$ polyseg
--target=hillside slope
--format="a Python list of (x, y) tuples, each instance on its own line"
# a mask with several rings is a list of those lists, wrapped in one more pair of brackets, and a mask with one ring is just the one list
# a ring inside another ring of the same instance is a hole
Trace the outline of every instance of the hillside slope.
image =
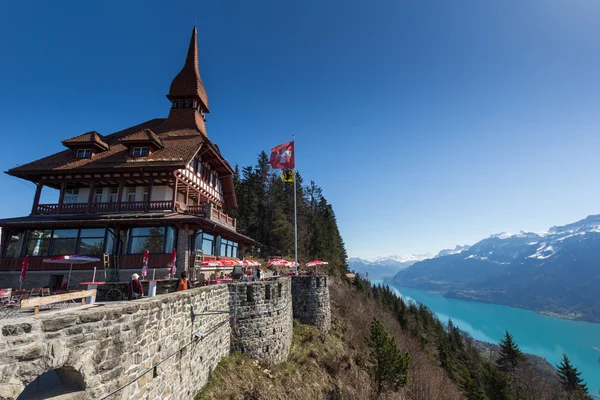
[[(505, 374), (493, 363), (488, 363), (482, 343), (476, 343), (451, 324), (443, 325), (427, 307), (412, 303), (406, 304), (387, 287), (373, 286), (359, 277), (353, 285), (341, 280), (333, 280), (330, 289), (332, 312), (332, 330), (327, 334), (323, 334), (313, 327), (295, 323), (293, 342), (288, 361), (276, 366), (263, 365), (240, 354), (235, 354), (222, 360), (206, 386), (196, 399), (308, 399), (376, 399), (444, 400), (465, 399), (479, 400), (506, 399), (566, 400), (567, 396), (563, 393), (551, 371), (538, 372), (540, 366), (522, 361), (514, 373)], [(401, 352), (410, 353), (410, 365), (407, 384), (397, 392), (386, 392), (380, 397), (376, 397), (376, 388), (371, 373), (370, 351), (365, 342), (373, 316), (381, 321), (390, 335), (394, 338)]]
[(402, 330), (393, 316), (382, 310), (375, 301), (364, 299), (348, 284), (340, 280), (332, 282), (330, 289), (332, 312), (332, 331), (327, 334), (320, 333), (316, 328), (295, 322), (292, 348), (288, 361), (276, 366), (263, 365), (240, 354), (235, 354), (221, 361), (210, 380), (197, 399), (305, 399), (309, 400), (324, 399), (375, 399), (375, 386), (368, 372), (368, 351), (365, 340), (373, 316), (377, 316), (394, 336), (401, 350), (411, 354), (411, 362), (408, 385), (397, 393), (385, 393), (381, 399), (452, 400), (463, 398), (457, 386), (448, 378), (443, 370), (435, 365), (421, 349), (419, 343)]

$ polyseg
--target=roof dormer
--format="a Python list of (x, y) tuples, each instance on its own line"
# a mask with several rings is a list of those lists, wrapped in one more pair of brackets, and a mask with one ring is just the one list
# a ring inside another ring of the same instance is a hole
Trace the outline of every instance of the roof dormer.
[(117, 140), (118, 142), (126, 146), (128, 150), (129, 155), (133, 157), (145, 157), (150, 155), (156, 150), (164, 148), (162, 140), (150, 129), (145, 129), (133, 133)]
[(73, 151), (73, 156), (79, 158), (89, 158), (98, 153), (108, 150), (109, 146), (106, 142), (104, 137), (94, 130), (75, 137), (68, 139), (62, 141), (62, 144)]

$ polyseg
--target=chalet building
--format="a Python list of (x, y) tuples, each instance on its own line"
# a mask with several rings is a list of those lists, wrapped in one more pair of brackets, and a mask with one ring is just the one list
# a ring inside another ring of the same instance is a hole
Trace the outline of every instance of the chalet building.
[[(199, 73), (197, 32), (194, 28), (184, 66), (172, 81), (167, 97), (171, 105), (168, 117), (153, 119), (135, 126), (107, 135), (92, 131), (61, 141), (66, 150), (6, 171), (9, 175), (30, 181), (37, 185), (30, 216), (0, 220), (1, 233), (0, 287), (17, 287), (23, 258), (28, 254), (30, 261), (25, 287), (58, 286), (68, 272), (63, 264), (42, 263), (43, 258), (74, 253), (99, 257), (101, 262), (73, 267), (72, 286), (79, 282), (91, 279), (92, 270), (97, 267), (97, 280), (105, 280), (102, 271), (107, 265), (114, 275), (111, 280), (129, 280), (132, 273), (141, 270), (143, 251), (149, 250), (150, 278), (154, 267), (157, 278), (167, 275), (172, 251), (177, 250), (177, 272), (189, 270), (198, 255), (233, 258), (243, 256), (244, 247), (254, 242), (237, 231), (236, 221), (223, 210), (237, 208), (232, 168), (221, 154), (218, 146), (208, 138), (205, 122), (209, 110), (207, 93)], [(58, 202), (54, 204), (40, 204), (40, 195), (45, 187), (59, 190)]]

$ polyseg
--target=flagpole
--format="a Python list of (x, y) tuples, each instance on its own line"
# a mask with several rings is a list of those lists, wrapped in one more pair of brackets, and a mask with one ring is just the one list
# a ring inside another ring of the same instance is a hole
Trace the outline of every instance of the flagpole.
[(295, 151), (296, 153), (295, 140), (295, 134), (293, 134), (293, 140), (292, 140), (294, 147), (293, 146), (294, 155), (293, 153), (294, 159), (293, 177), (294, 193), (294, 228), (295, 250), (295, 261), (296, 275), (298, 272), (298, 251), (297, 228), (297, 204), (296, 186), (297, 186), (295, 173), (296, 167), (296, 156)]

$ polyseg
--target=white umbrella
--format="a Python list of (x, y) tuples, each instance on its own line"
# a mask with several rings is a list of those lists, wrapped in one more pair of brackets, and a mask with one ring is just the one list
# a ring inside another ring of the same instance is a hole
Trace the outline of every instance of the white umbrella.
[(67, 286), (67, 290), (69, 291), (72, 268), (73, 264), (84, 264), (94, 262), (98, 262), (101, 260), (98, 258), (91, 257), (75, 254), (65, 255), (59, 256), (43, 259), (43, 262), (65, 264), (70, 264), (69, 274)]

